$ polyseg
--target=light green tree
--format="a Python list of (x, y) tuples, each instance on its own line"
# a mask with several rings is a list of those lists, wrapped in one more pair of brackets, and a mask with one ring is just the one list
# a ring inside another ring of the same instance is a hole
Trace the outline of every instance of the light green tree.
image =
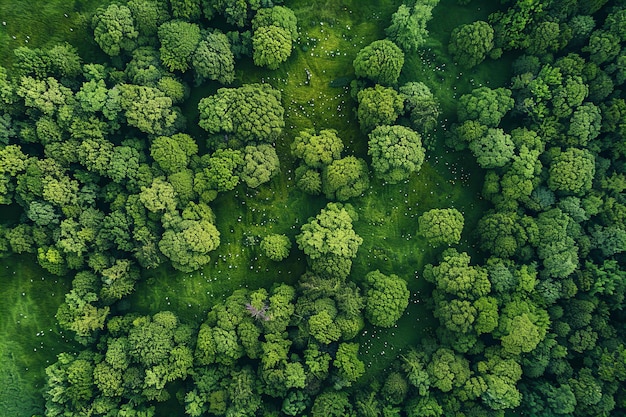
[(464, 218), (461, 212), (453, 208), (445, 209), (432, 209), (421, 215), (418, 219), (418, 233), (429, 241), (433, 245), (445, 244), (449, 245), (459, 243), (464, 224)]

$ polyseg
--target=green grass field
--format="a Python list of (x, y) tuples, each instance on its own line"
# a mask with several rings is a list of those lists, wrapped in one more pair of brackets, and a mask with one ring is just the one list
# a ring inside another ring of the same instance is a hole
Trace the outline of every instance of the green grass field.
[[(301, 129), (336, 128), (346, 147), (345, 153), (366, 157), (368, 143), (356, 123), (355, 106), (346, 87), (333, 88), (330, 81), (353, 75), (352, 62), (358, 50), (372, 41), (384, 37), (383, 30), (400, 1), (380, 0), (296, 0), (286, 3), (296, 12), (301, 30), (300, 41), (288, 62), (276, 71), (261, 70), (244, 61), (237, 69), (241, 82), (267, 82), (283, 92), (287, 129), (277, 145), (282, 165), (280, 176), (256, 190), (239, 189), (221, 195), (213, 204), (221, 237), (221, 245), (203, 270), (192, 273), (181, 273), (166, 267), (146, 272), (133, 295), (119, 304), (118, 312), (137, 311), (148, 314), (161, 310), (172, 310), (187, 322), (199, 323), (213, 304), (238, 287), (268, 287), (275, 282), (295, 282), (306, 267), (304, 255), (294, 247), (291, 256), (283, 262), (275, 263), (263, 257), (254, 241), (269, 233), (285, 233), (293, 240), (301, 225), (327, 203), (325, 199), (309, 197), (296, 189), (293, 175), (294, 163), (289, 154), (290, 143)], [(433, 261), (442, 248), (431, 248), (416, 236), (418, 215), (432, 208), (456, 207), (466, 215), (466, 226), (460, 248), (474, 254), (472, 230), (486, 205), (478, 197), (483, 180), (473, 162), (445, 150), (443, 144), (446, 129), (455, 112), (454, 100), (460, 95), (479, 85), (501, 86), (509, 76), (509, 62), (488, 63), (464, 74), (451, 61), (446, 51), (450, 31), (459, 24), (485, 18), (494, 7), (488, 0), (476, 2), (464, 9), (456, 5), (456, 0), (442, 0), (430, 25), (432, 37), (426, 49), (407, 58), (401, 81), (424, 81), (442, 102), (443, 113), (441, 126), (429, 140), (429, 154), (421, 171), (405, 183), (387, 187), (373, 179), (365, 197), (351, 201), (361, 217), (353, 227), (364, 240), (354, 264), (352, 278), (358, 282), (369, 271), (378, 269), (385, 273), (394, 273), (407, 280), (412, 294), (410, 306), (395, 328), (383, 330), (367, 327), (360, 337), (363, 359), (372, 375), (386, 367), (399, 351), (416, 343), (434, 328), (435, 322), (424, 306), (430, 290), (421, 277), (422, 266)], [(46, 364), (53, 362), (58, 351), (74, 348), (56, 327), (54, 314), (70, 284), (70, 279), (53, 279), (35, 266), (32, 257), (2, 259), (0, 273), (0, 409), (17, 410), (11, 416), (28, 417), (43, 406), (40, 394)], [(28, 34), (31, 46), (44, 46), (51, 42), (65, 40), (77, 44), (84, 57), (94, 56), (92, 43), (84, 41), (88, 28), (83, 14), (93, 9), (98, 1), (39, 1), (35, 4), (13, 0), (0, 0), (0, 10), (8, 25), (0, 27), (0, 63), (9, 64), (13, 47), (24, 45)], [(201, 97), (215, 91), (216, 85), (207, 85), (194, 90), (190, 103), (184, 107), (192, 124), (198, 120), (193, 107)], [(162, 415), (170, 415), (175, 406), (170, 402), (162, 409)]]

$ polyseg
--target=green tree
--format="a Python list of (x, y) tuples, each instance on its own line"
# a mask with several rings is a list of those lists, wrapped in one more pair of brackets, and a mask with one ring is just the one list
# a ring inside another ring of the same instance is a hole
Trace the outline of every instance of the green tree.
[(56, 79), (49, 77), (46, 79), (39, 80), (29, 77), (22, 77), (19, 86), (16, 91), (17, 95), (23, 98), (26, 106), (37, 110), (46, 115), (51, 116), (62, 107), (72, 100), (72, 93), (70, 89), (59, 83)]
[(271, 234), (266, 236), (262, 239), (260, 244), (260, 248), (267, 257), (272, 260), (276, 261), (280, 261), (288, 257), (291, 246), (291, 242), (287, 236), (283, 234)]
[(432, 385), (443, 392), (449, 392), (454, 388), (463, 386), (470, 376), (470, 370), (468, 361), (461, 356), (456, 354), (452, 350), (445, 348), (439, 348), (433, 355), (427, 369)]
[(368, 132), (380, 125), (390, 125), (394, 123), (404, 108), (404, 97), (396, 92), (393, 88), (376, 85), (375, 88), (367, 88), (358, 92), (358, 100), (359, 104), (357, 112), (360, 127), (363, 132)]
[(182, 21), (174, 21), (163, 23), (158, 30), (158, 36), (161, 44), (160, 51), (160, 57), (163, 65), (173, 72), (177, 70), (184, 72), (188, 69), (193, 55), (201, 39), (200, 29), (198, 25)]
[(442, 260), (439, 265), (426, 265), (423, 275), (425, 279), (436, 284), (437, 288), (453, 296), (465, 299), (474, 300), (487, 295), (491, 289), (491, 284), (488, 278), (487, 271), (482, 267), (469, 265), (471, 258), (464, 252), (460, 253), (452, 248), (444, 251), (442, 255)]
[(414, 52), (426, 42), (428, 35), (427, 24), (432, 18), (432, 5), (424, 4), (417, 2), (412, 7), (402, 4), (392, 16), (390, 26), (385, 29), (385, 34), (406, 52)]
[(568, 148), (555, 157), (550, 166), (549, 171), (548, 186), (555, 191), (560, 191), (564, 193), (581, 194), (591, 189), (592, 182), (595, 172), (595, 158), (590, 152), (584, 149), (572, 148)]
[(156, 35), (159, 26), (166, 21), (170, 19), (170, 15), (167, 6), (164, 2), (148, 0), (129, 0), (126, 6), (131, 10), (139, 36), (138, 40), (140, 44), (148, 41), (141, 38), (143, 37), (148, 38)]
[(311, 411), (312, 417), (343, 417), (351, 415), (352, 407), (349, 400), (347, 392), (341, 391), (324, 391), (315, 398)]
[(157, 135), (169, 135), (174, 131), (178, 118), (178, 113), (172, 109), (172, 100), (159, 90), (151, 87), (124, 84), (120, 85), (121, 93), (121, 99), (120, 104), (125, 113), (127, 123), (145, 133)]
[(93, 16), (92, 23), (94, 30), (94, 38), (96, 42), (104, 52), (111, 56), (116, 56), (120, 55), (122, 51), (131, 52), (136, 46), (136, 42), (138, 33), (134, 25), (133, 17), (129, 8), (123, 5), (112, 4), (105, 9), (100, 7)]
[(613, 33), (602, 30), (595, 30), (590, 37), (588, 46), (582, 49), (584, 52), (588, 52), (590, 55), (590, 61), (599, 65), (612, 60), (620, 53), (620, 38)]
[(204, 155), (201, 159), (201, 163), (203, 167), (196, 175), (194, 181), (194, 190), (202, 196), (207, 190), (228, 191), (233, 190), (240, 182), (239, 170), (244, 163), (244, 159), (241, 151), (228, 149), (218, 149), (212, 154)]
[(353, 63), (356, 77), (366, 78), (378, 84), (385, 85), (394, 85), (398, 79), (404, 63), (404, 53), (396, 44), (388, 39), (375, 41), (360, 50), (357, 54)]
[(334, 160), (327, 166), (325, 166), (322, 172), (322, 190), (328, 199), (335, 199), (339, 201), (345, 201), (353, 197), (361, 195), (369, 186), (369, 174), (366, 162), (362, 159), (352, 156), (348, 156), (341, 159)]
[(412, 128), (420, 133), (424, 134), (433, 130), (438, 126), (438, 119), (441, 112), (439, 102), (427, 85), (421, 82), (409, 82), (402, 86), (399, 90), (401, 94), (405, 96), (405, 109), (408, 113), (411, 123)]
[(425, 152), (422, 146), (420, 135), (408, 128), (397, 125), (395, 126), (379, 126), (370, 133), (368, 145), (369, 148), (368, 153), (372, 158), (372, 166), (377, 177), (393, 184), (400, 182), (409, 178), (412, 173), (419, 171), (424, 160)]
[(150, 147), (150, 154), (155, 161), (166, 174), (171, 174), (181, 171), (187, 167), (192, 156), (196, 155), (198, 151), (198, 146), (192, 137), (186, 134), (179, 133), (170, 137), (166, 136), (160, 136), (154, 139)]
[(392, 327), (402, 315), (408, 304), (410, 293), (407, 288), (406, 281), (393, 274), (387, 276), (377, 270), (368, 273), (365, 277), (366, 291), (365, 317), (374, 325), (381, 327)]
[(338, 370), (338, 377), (342, 380), (343, 386), (348, 386), (357, 381), (365, 372), (365, 365), (358, 357), (359, 343), (340, 343), (335, 358), (332, 365)]
[(514, 102), (511, 91), (505, 88), (491, 89), (487, 87), (482, 87), (472, 90), (471, 94), (465, 94), (459, 99), (457, 112), (460, 121), (473, 120), (477, 121), (481, 124), (491, 127), (497, 127), (506, 113), (513, 108)]
[(274, 89), (268, 84), (247, 84), (241, 87), (229, 89), (225, 88), (219, 89), (215, 95), (201, 99), (198, 105), (200, 116), (199, 126), (210, 133), (234, 134), (237, 138), (246, 142), (251, 141), (272, 142), (282, 133), (284, 125), (284, 110), (281, 104), (281, 95), (279, 91)]
[(167, 229), (163, 234), (158, 246), (162, 253), (172, 261), (172, 265), (177, 269), (186, 272), (190, 272), (200, 268), (209, 262), (210, 258), (209, 253), (217, 248), (220, 242), (220, 234), (216, 227), (207, 220), (182, 220), (172, 229)]
[(449, 51), (460, 66), (467, 68), (471, 68), (482, 62), (486, 56), (494, 47), (494, 30), (487, 22), (481, 21), (477, 21), (472, 23), (459, 26), (452, 31), (450, 42), (448, 47)]
[(587, 146), (588, 142), (594, 139), (600, 134), (602, 118), (600, 110), (598, 107), (591, 103), (584, 103), (575, 110), (571, 118), (565, 141), (566, 145), (583, 147)]
[(484, 168), (494, 168), (503, 166), (514, 156), (514, 145), (509, 134), (505, 133), (502, 129), (489, 128), (485, 134), (470, 143), (469, 147), (476, 158), (479, 165)]
[(274, 147), (268, 144), (262, 144), (255, 146), (249, 145), (244, 148), (244, 160), (241, 172), (241, 178), (249, 188), (255, 188), (267, 182), (278, 173), (280, 167), (280, 163)]
[(427, 239), (430, 244), (434, 245), (445, 244), (450, 245), (459, 243), (461, 238), (461, 234), (464, 224), (464, 218), (461, 212), (453, 208), (446, 209), (432, 209), (421, 215), (418, 219), (418, 234)]
[(293, 11), (287, 7), (279, 6), (272, 7), (259, 9), (252, 20), (252, 28), (254, 32), (261, 27), (266, 26), (274, 26), (285, 29), (289, 32), (292, 41), (296, 41), (298, 37), (297, 19)]
[(201, 6), (201, 0), (169, 0), (170, 5), (172, 10), (173, 17), (175, 18), (192, 21), (200, 18), (202, 13)]
[(313, 131), (301, 131), (295, 138), (291, 146), (291, 152), (296, 158), (301, 158), (306, 165), (312, 168), (322, 168), (330, 163), (334, 160), (339, 159), (344, 146), (341, 140), (337, 135), (337, 131), (333, 129), (324, 129), (317, 134)]
[(253, 58), (255, 65), (268, 68), (274, 70), (278, 68), (280, 64), (286, 61), (291, 54), (292, 48), (292, 43), (291, 36), (288, 30), (283, 28), (271, 25), (272, 26), (262, 26), (255, 30), (252, 38), (253, 54)]
[(296, 237), (296, 242), (301, 250), (313, 261), (320, 260), (320, 264), (313, 268), (314, 271), (329, 262), (333, 264), (339, 260), (347, 260), (347, 263), (339, 261), (339, 271), (344, 277), (348, 275), (351, 264), (350, 259), (355, 257), (359, 247), (364, 240), (355, 233), (352, 227), (352, 218), (348, 212), (340, 203), (329, 203), (315, 218), (310, 218), (308, 222), (302, 226), (301, 231)]
[(214, 31), (201, 40), (192, 56), (191, 63), (195, 72), (196, 81), (199, 83), (205, 80), (216, 80), (223, 84), (229, 84), (233, 82), (234, 78), (234, 58), (228, 37), (220, 31)]

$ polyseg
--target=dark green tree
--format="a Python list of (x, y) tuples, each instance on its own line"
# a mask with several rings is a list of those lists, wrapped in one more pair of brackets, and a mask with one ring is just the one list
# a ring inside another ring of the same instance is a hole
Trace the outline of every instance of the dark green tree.
[(362, 78), (366, 78), (378, 84), (385, 85), (394, 85), (398, 79), (404, 63), (404, 53), (396, 44), (389, 40), (377, 40), (366, 46), (358, 52), (353, 63), (356, 76)]
[(474, 67), (483, 61), (488, 53), (494, 48), (494, 31), (489, 23), (482, 21), (477, 21), (470, 24), (461, 25), (453, 30), (448, 48), (458, 64), (463, 67), (468, 68)]

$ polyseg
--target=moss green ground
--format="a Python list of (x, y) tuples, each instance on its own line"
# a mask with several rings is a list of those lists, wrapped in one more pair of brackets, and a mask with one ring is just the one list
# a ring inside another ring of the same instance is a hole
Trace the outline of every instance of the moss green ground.
[[(356, 123), (355, 106), (346, 87), (331, 87), (330, 81), (352, 76), (352, 61), (358, 50), (372, 41), (384, 37), (383, 30), (400, 2), (396, 0), (297, 0), (287, 3), (297, 14), (301, 29), (301, 39), (289, 61), (277, 71), (261, 70), (244, 61), (238, 66), (238, 76), (244, 82), (268, 82), (283, 92), (287, 129), (277, 145), (282, 164), (281, 175), (257, 190), (238, 189), (220, 196), (213, 204), (222, 241), (211, 262), (201, 271), (185, 274), (166, 268), (146, 272), (134, 295), (120, 303), (118, 311), (154, 312), (169, 309), (187, 321), (199, 323), (213, 304), (237, 288), (269, 286), (274, 282), (295, 282), (306, 266), (303, 254), (294, 248), (290, 257), (281, 263), (275, 263), (263, 257), (253, 241), (269, 233), (285, 233), (293, 240), (300, 227), (326, 203), (325, 199), (306, 196), (295, 188), (293, 175), (294, 163), (289, 155), (289, 146), (297, 132), (308, 127), (338, 129), (348, 152), (366, 158), (367, 144)], [(458, 69), (447, 54), (448, 33), (457, 25), (485, 18), (495, 7), (485, 0), (461, 9), (454, 0), (442, 0), (429, 26), (432, 35), (425, 50), (407, 57), (401, 81), (419, 80), (428, 84), (441, 101), (443, 110), (441, 127), (426, 141), (430, 150), (421, 172), (405, 183), (385, 187), (375, 179), (364, 197), (352, 201), (360, 216), (354, 227), (364, 240), (354, 264), (352, 278), (358, 282), (370, 270), (378, 269), (385, 273), (394, 273), (406, 279), (412, 293), (410, 307), (395, 328), (381, 330), (368, 327), (360, 337), (362, 357), (372, 376), (388, 365), (398, 351), (416, 343), (433, 329), (435, 323), (425, 307), (429, 290), (420, 275), (425, 263), (432, 262), (441, 249), (431, 248), (416, 236), (417, 218), (426, 210), (437, 207), (456, 207), (466, 214), (466, 224), (461, 249), (474, 253), (472, 231), (486, 205), (478, 197), (482, 183), (482, 175), (468, 158), (446, 151), (443, 142), (447, 126), (454, 118), (456, 97), (480, 85), (500, 86), (509, 78), (509, 61), (492, 61), (465, 72)], [(20, 409), (10, 415), (30, 417), (31, 410), (41, 407), (40, 391), (45, 367), (61, 349), (72, 348), (55, 325), (54, 313), (69, 285), (70, 278), (53, 280), (34, 265), (32, 257), (2, 259), (0, 274), (0, 410), (7, 404), (22, 405)], [(49, 41), (69, 40), (88, 58), (99, 54), (91, 52), (93, 44), (85, 42), (87, 27), (82, 14), (72, 10), (70, 1), (27, 2), (0, 0), (0, 9), (7, 26), (0, 26), (0, 63), (10, 63), (10, 52), (15, 46), (24, 45), (29, 33), (31, 46), (43, 47)], [(194, 89), (189, 103), (184, 107), (192, 125), (196, 120), (195, 103), (216, 89), (215, 84)], [(85, 12), (94, 8), (96, 1), (74, 1), (74, 6)], [(170, 401), (162, 410), (163, 415), (171, 415), (175, 408)], [(201, 140), (199, 129), (191, 131)]]

